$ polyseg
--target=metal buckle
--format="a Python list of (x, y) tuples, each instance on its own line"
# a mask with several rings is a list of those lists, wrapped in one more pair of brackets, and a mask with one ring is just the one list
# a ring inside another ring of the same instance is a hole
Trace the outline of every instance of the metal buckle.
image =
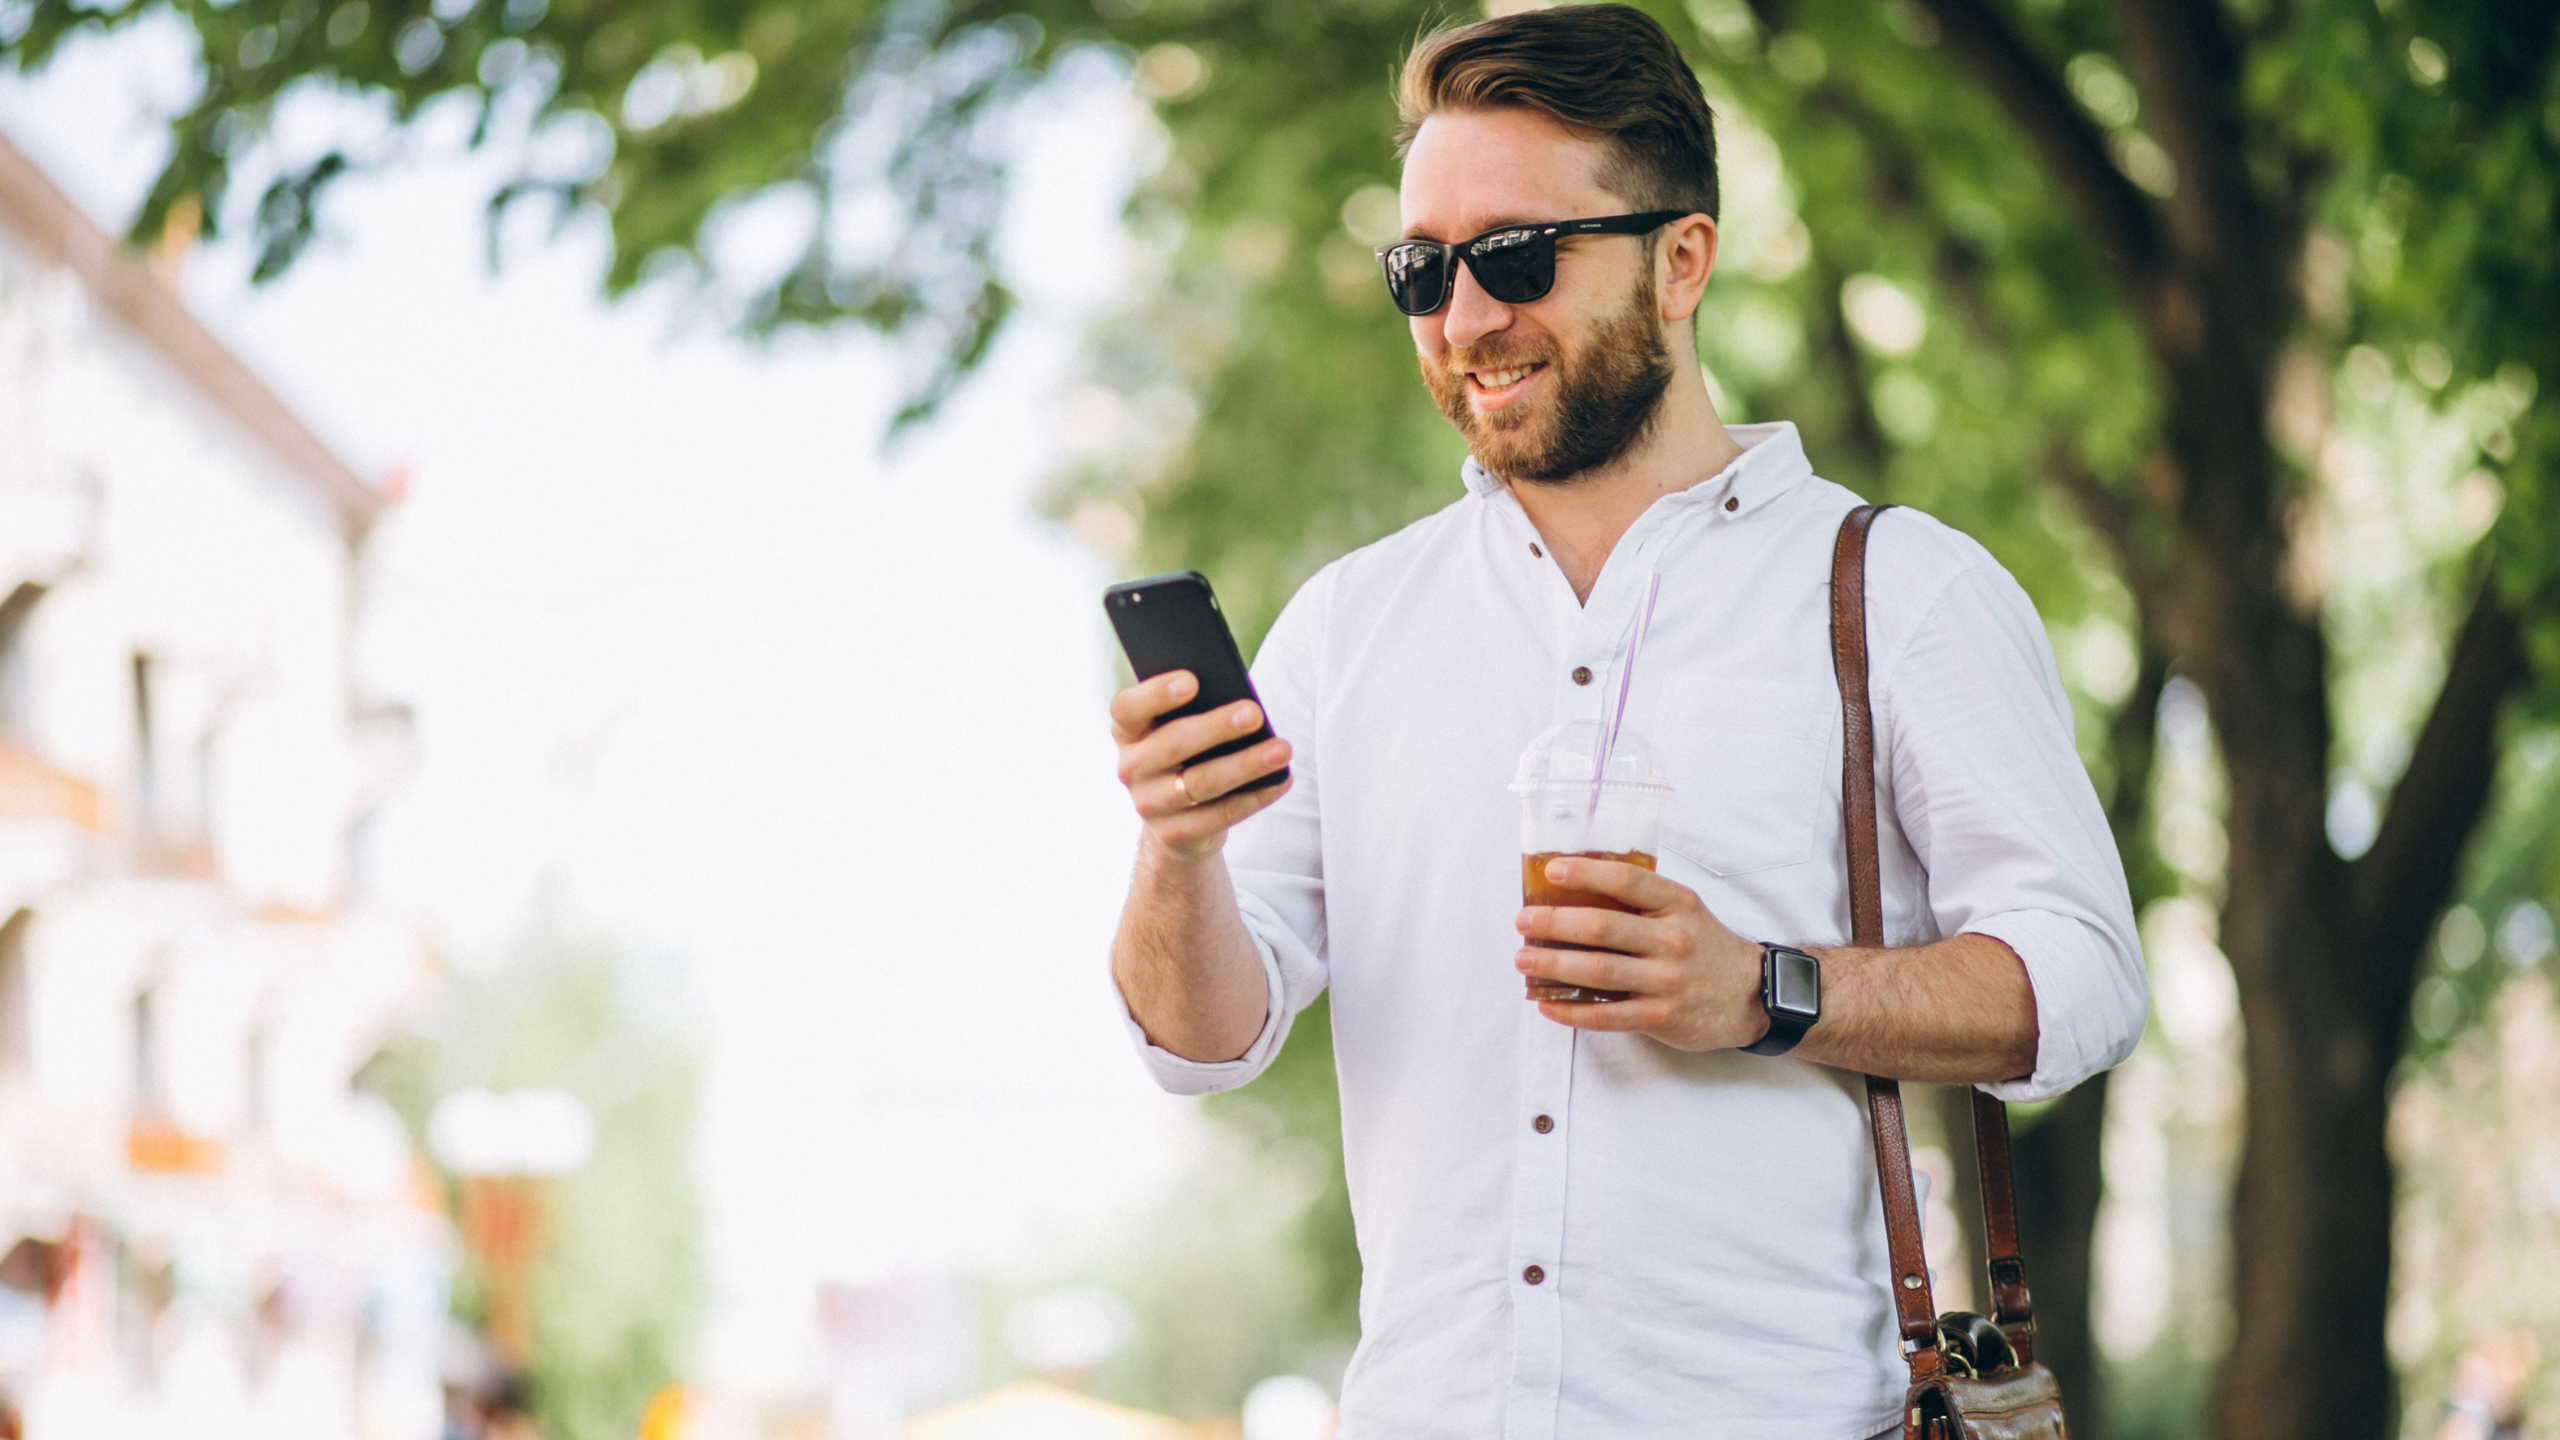
[(2004, 1371), (2018, 1364), (2016, 1350), (2008, 1335), (1989, 1319), (1969, 1312), (1950, 1312), (1937, 1318), (1935, 1342), (1949, 1370), (1965, 1377), (1979, 1377)]

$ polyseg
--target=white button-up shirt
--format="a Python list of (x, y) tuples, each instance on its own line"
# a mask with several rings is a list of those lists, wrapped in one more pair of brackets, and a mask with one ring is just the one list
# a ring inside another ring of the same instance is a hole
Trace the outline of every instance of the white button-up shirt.
[[(1906, 1373), (1896, 1354), (1877, 1178), (1859, 1076), (1788, 1057), (1682, 1052), (1633, 1034), (1581, 1033), (1542, 1018), (1512, 964), (1521, 897), (1513, 766), (1526, 741), (1557, 722), (1598, 718), (1652, 574), (1662, 583), (1628, 709), (1676, 788), (1658, 866), (1744, 936), (1814, 948), (1846, 944), (1851, 930), (1841, 810), (1842, 714), (1829, 648), (1829, 566), (1838, 523), (1859, 497), (1812, 474), (1792, 425), (1733, 428), (1746, 453), (1718, 477), (1655, 502), (1621, 539), (1581, 605), (1513, 495), (1470, 461), (1461, 501), (1322, 570), (1294, 597), (1260, 649), (1253, 675), (1275, 731), (1294, 744), (1295, 790), (1233, 832), (1224, 855), (1268, 979), (1270, 1021), (1245, 1056), (1194, 1064), (1134, 1036), (1159, 1083), (1184, 1094), (1241, 1086), (1268, 1065), (1297, 1013), (1330, 984), (1349, 1189), (1363, 1267), (1360, 1343), (1343, 1387), (1344, 1440), (1715, 1437), (1850, 1440), (1896, 1425)], [(2129, 1054), (2147, 1015), (2147, 989), (2120, 859), (2074, 745), (2070, 709), (2036, 612), (2016, 582), (1973, 540), (1909, 509), (1885, 513), (1871, 534), (1867, 589), (1886, 939), (1903, 947), (1969, 931), (2000, 938), (2025, 961), (2041, 1030), (2034, 1074), (1990, 1090), (2013, 1101), (2051, 1096)]]

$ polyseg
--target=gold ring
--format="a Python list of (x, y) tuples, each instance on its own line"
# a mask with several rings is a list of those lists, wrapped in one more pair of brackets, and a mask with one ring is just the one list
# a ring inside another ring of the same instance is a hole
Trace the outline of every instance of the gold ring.
[(1186, 805), (1196, 807), (1197, 803), (1189, 794), (1187, 787), (1187, 778), (1185, 772), (1177, 771), (1175, 777), (1176, 786)]

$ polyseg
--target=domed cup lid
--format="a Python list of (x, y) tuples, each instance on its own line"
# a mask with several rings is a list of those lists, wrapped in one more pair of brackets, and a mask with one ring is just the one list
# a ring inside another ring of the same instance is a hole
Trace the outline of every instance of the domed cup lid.
[(1613, 788), (1621, 785), (1668, 788), (1668, 780), (1654, 766), (1649, 745), (1638, 732), (1621, 727), (1600, 769), (1606, 772), (1595, 776), (1595, 763), (1603, 750), (1604, 726), (1594, 721), (1573, 721), (1553, 727), (1533, 739), (1520, 755), (1512, 789), (1522, 791), (1552, 785), (1591, 784), (1596, 779)]

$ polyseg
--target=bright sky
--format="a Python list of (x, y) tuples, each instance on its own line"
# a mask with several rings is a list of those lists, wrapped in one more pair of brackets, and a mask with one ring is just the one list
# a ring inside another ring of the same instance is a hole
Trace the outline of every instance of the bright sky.
[[(466, 957), (494, 952), (548, 873), (560, 874), (585, 914), (645, 947), (685, 953), (714, 1028), (705, 1161), (720, 1302), (708, 1360), (715, 1378), (751, 1388), (788, 1380), (805, 1358), (813, 1283), (999, 1254), (1149, 1193), (1178, 1161), (1193, 1112), (1149, 1087), (1120, 1034), (1101, 965), (1134, 837), (1101, 724), (1111, 651), (1097, 601), (1108, 567), (1032, 515), (1081, 318), (1107, 299), (1123, 262), (1116, 218), (1138, 132), (1126, 100), (1098, 88), (1055, 107), (1031, 137), (1012, 232), (1024, 316), (946, 418), (884, 459), (878, 432), (899, 391), (894, 357), (860, 337), (791, 341), (762, 354), (679, 316), (663, 293), (608, 309), (595, 295), (604, 253), (596, 228), (518, 246), (501, 276), (486, 272), (480, 204), (503, 173), (446, 134), (387, 171), (346, 182), (323, 208), (324, 240), (285, 281), (253, 292), (236, 243), (200, 250), (185, 275), (190, 304), (363, 474), (411, 468), (413, 488), (369, 547), (360, 669), (371, 692), (417, 705), (424, 766), (384, 827), (376, 885)], [(187, 37), (169, 26), (75, 48), (37, 80), (0, 79), (0, 128), (111, 230), (122, 230), (166, 148), (154, 122), (188, 86)], [(286, 126), (347, 117), (308, 106)]]

